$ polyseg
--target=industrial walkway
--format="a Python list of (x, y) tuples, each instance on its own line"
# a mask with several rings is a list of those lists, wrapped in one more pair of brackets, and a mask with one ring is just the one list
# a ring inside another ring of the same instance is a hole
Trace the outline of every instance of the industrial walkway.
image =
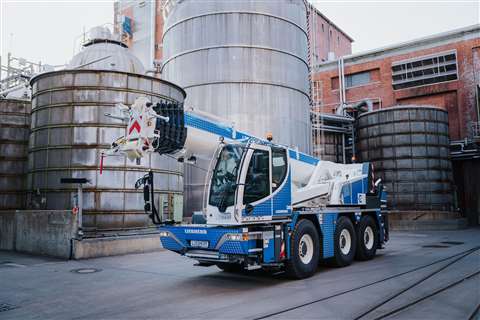
[(314, 277), (299, 281), (288, 280), (281, 274), (231, 274), (219, 271), (216, 267), (192, 267), (193, 261), (166, 251), (78, 261), (64, 261), (0, 251), (0, 319), (178, 319), (230, 319), (234, 318), (257, 319), (438, 319), (477, 319), (480, 300), (480, 228), (460, 231), (393, 233), (385, 250), (380, 250), (376, 260), (365, 262), (357, 262), (348, 267), (340, 269), (321, 266)]

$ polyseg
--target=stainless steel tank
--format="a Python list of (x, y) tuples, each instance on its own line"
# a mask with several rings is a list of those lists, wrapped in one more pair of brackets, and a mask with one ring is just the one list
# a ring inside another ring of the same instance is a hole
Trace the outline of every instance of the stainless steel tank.
[(375, 178), (380, 177), (387, 188), (388, 200), (387, 204), (390, 210), (410, 211), (415, 210), (428, 210), (451, 211), (453, 206), (452, 171), (452, 165), (449, 156), (448, 115), (446, 111), (440, 108), (424, 106), (398, 106), (365, 113), (359, 116), (357, 125), (358, 145), (358, 153), (361, 161), (371, 161), (374, 166)]
[(0, 210), (24, 209), (26, 200), (26, 186), (27, 152), (30, 124), (30, 119), (31, 105), (30, 101), (11, 99), (0, 99)]
[[(164, 59), (162, 73), (162, 77), (183, 87), (187, 93), (186, 105), (217, 115), (236, 124), (238, 128), (262, 137), (271, 131), (275, 142), (298, 147), (300, 151), (311, 152), (311, 144), (309, 109), (309, 91), (307, 53), (306, 9), (302, 0), (233, 0), (229, 1), (213, 0), (186, 0), (169, 2), (163, 37)], [(194, 204), (201, 203), (204, 181), (204, 171), (196, 168), (187, 167), (186, 173), (187, 213), (201, 208)], [(200, 161), (197, 166), (206, 167), (205, 161)]]
[(64, 209), (73, 207), (76, 185), (61, 184), (60, 179), (66, 177), (87, 178), (92, 182), (84, 186), (84, 228), (89, 230), (124, 229), (147, 226), (150, 220), (143, 213), (143, 192), (134, 188), (135, 181), (151, 169), (155, 172), (156, 201), (161, 211), (179, 203), (177, 197), (182, 197), (183, 181), (183, 168), (177, 161), (171, 158), (154, 154), (143, 160), (140, 166), (124, 157), (105, 157), (103, 174), (99, 173), (100, 154), (118, 137), (125, 134), (126, 126), (117, 120), (106, 117), (104, 113), (116, 114), (115, 103), (131, 104), (138, 96), (147, 96), (153, 103), (164, 101), (183, 103), (185, 92), (175, 85), (159, 79), (138, 74), (108, 70), (66, 70), (41, 74), (32, 79), (32, 128), (30, 136), (28, 181), (30, 206), (48, 209)]

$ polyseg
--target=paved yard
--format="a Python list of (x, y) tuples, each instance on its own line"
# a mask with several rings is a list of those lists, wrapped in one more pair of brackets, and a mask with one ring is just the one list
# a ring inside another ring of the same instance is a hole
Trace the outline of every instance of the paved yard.
[[(475, 250), (480, 244), (480, 229), (469, 229), (461, 231), (422, 232), (393, 232), (386, 249), (379, 251), (376, 259), (366, 262), (357, 262), (346, 268), (328, 268), (321, 265), (316, 275), (308, 279), (297, 281), (287, 279), (283, 274), (266, 274), (259, 272), (246, 275), (225, 273), (214, 267), (194, 267), (194, 261), (166, 251), (78, 261), (65, 261), (0, 251), (0, 319), (100, 319), (179, 318), (194, 319), (270, 318), (293, 319), (305, 318), (318, 319), (354, 319), (363, 315), (362, 319), (388, 318), (393, 319), (468, 319), (480, 303), (480, 250)], [(95, 273), (77, 273), (77, 269)]]

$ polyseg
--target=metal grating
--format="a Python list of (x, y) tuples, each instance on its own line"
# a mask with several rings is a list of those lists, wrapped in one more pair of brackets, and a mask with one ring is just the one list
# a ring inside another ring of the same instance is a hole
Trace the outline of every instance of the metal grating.
[(5, 303), (0, 303), (0, 312), (8, 311), (18, 308), (17, 306)]
[(78, 268), (80, 269), (76, 269), (70, 270), (70, 272), (80, 274), (89, 274), (98, 272), (102, 271), (102, 269), (92, 268)]
[(431, 84), (441, 82), (455, 80), (458, 78), (457, 71), (457, 63), (456, 50), (427, 56), (420, 57), (412, 59), (400, 61), (392, 63), (392, 83), (394, 90)]

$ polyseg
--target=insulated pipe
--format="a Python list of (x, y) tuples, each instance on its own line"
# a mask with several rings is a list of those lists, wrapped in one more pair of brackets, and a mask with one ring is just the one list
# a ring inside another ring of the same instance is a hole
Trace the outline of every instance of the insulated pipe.
[[(356, 109), (360, 111), (367, 112), (373, 111), (373, 104), (371, 100), (367, 99), (360, 101), (353, 105), (352, 106), (353, 109)], [(363, 106), (367, 106), (367, 111), (365, 111), (359, 108), (365, 107)]]

